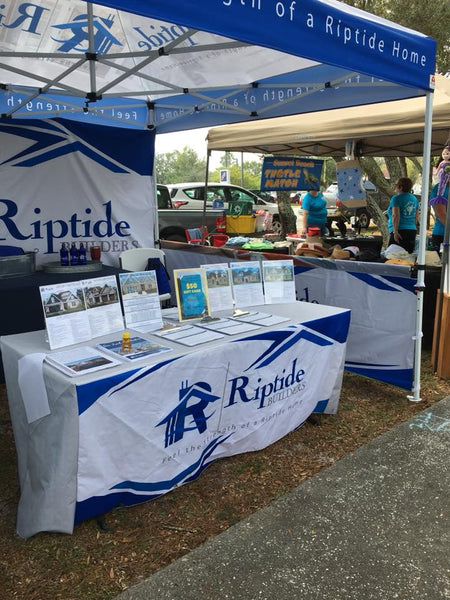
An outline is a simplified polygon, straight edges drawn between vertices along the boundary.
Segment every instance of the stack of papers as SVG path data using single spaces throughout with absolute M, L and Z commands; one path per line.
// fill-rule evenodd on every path
M 150 340 L 138 336 L 130 337 L 131 350 L 124 352 L 122 349 L 122 339 L 99 343 L 97 347 L 104 351 L 112 354 L 119 358 L 131 361 L 137 360 L 161 353 L 166 352 L 171 350 L 171 348 L 166 346 L 162 346 Z
M 106 356 L 97 349 L 89 346 L 83 346 L 68 350 L 46 354 L 45 361 L 69 376 L 76 376 L 88 374 L 100 370 L 118 365 L 121 362 L 114 358 Z
M 153 332 L 153 334 L 161 337 L 169 341 L 173 341 L 190 347 L 216 340 L 224 337 L 221 333 L 207 330 L 203 328 L 191 325 L 185 325 L 168 330 Z
M 203 328 L 222 333 L 226 335 L 233 335 L 246 333 L 250 331 L 256 330 L 260 328 L 260 326 L 253 323 L 238 322 L 235 320 L 224 318 L 223 319 L 219 319 L 208 322 L 200 322 L 198 325 Z
M 249 313 L 239 316 L 233 317 L 233 319 L 240 321 L 244 321 L 250 323 L 256 324 L 260 326 L 267 326 L 267 327 L 291 320 L 289 318 L 256 311 L 250 311 Z

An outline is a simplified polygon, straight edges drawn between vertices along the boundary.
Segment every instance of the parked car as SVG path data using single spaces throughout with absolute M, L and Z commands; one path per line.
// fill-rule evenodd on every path
M 166 240 L 186 242 L 186 230 L 200 227 L 203 223 L 207 227 L 209 232 L 215 232 L 219 221 L 223 219 L 223 210 L 219 209 L 215 210 L 209 209 L 204 216 L 203 212 L 203 208 L 197 208 L 185 210 L 178 210 L 173 206 L 168 187 L 158 183 L 157 188 L 158 222 L 159 232 L 159 238 Z
M 269 202 L 273 203 L 277 201 L 277 193 L 275 192 L 271 192 L 263 190 L 255 189 L 249 189 L 249 191 L 253 193 L 259 197 Z
M 221 183 L 208 183 L 208 188 L 206 202 L 207 210 L 214 208 L 229 208 L 230 203 L 237 202 L 247 202 L 251 204 L 253 211 L 262 210 L 267 211 L 273 215 L 273 219 L 272 223 L 273 231 L 277 233 L 281 232 L 281 224 L 277 202 L 270 202 L 250 191 L 236 185 Z M 172 203 L 175 208 L 182 210 L 192 208 L 203 209 L 205 182 L 190 182 L 186 183 L 169 184 L 168 187 L 170 191 Z

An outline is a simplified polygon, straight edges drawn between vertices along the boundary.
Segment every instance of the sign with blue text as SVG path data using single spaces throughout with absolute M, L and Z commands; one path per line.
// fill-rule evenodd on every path
M 261 189 L 269 191 L 298 190 L 319 190 L 324 160 L 298 157 L 280 156 L 272 156 L 270 157 L 264 157 L 261 176 Z
M 120 253 L 137 246 L 153 246 L 153 229 L 155 210 L 152 170 L 154 143 L 154 134 L 150 132 L 81 124 L 73 121 L 55 120 L 50 121 L 27 121 L 26 125 L 0 123 L 0 133 L 2 194 L 0 200 L 0 244 L 19 246 L 25 250 L 35 252 L 37 266 L 57 260 L 62 243 L 82 242 L 87 250 L 93 245 L 101 247 L 102 263 L 118 266 Z

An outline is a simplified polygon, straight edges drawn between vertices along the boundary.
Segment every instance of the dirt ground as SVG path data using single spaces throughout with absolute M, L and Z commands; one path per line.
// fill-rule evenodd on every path
M 197 480 L 158 499 L 138 506 L 115 510 L 107 514 L 102 523 L 94 519 L 79 524 L 72 535 L 41 533 L 28 540 L 20 539 L 14 531 L 19 492 L 14 442 L 7 404 L 5 385 L 0 385 L 0 430 L 2 434 L 0 467 L 0 600 L 66 600 L 109 599 L 175 560 L 225 529 L 283 495 L 320 470 L 331 465 L 345 455 L 450 394 L 450 381 L 442 380 L 432 373 L 429 353 L 425 352 L 422 360 L 421 403 L 410 402 L 405 391 L 349 373 L 345 373 L 338 415 L 321 416 L 318 426 L 307 422 L 300 428 L 264 450 L 221 460 L 210 466 Z

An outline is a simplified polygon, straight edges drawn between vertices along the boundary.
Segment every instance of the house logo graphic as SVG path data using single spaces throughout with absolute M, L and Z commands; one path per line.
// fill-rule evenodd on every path
M 72 22 L 55 25 L 53 27 L 64 32 L 68 31 L 72 33 L 72 37 L 64 40 L 52 37 L 53 40 L 61 43 L 58 50 L 62 52 L 68 52 L 72 51 L 85 52 L 88 50 L 88 20 L 86 14 L 82 14 L 75 17 Z M 94 47 L 96 52 L 101 53 L 107 53 L 113 45 L 123 46 L 120 42 L 109 30 L 113 27 L 114 20 L 111 15 L 107 18 L 95 17 L 94 22 Z
M 197 382 L 190 386 L 187 381 L 182 383 L 179 393 L 179 402 L 175 408 L 163 419 L 156 426 L 166 425 L 165 438 L 165 448 L 179 441 L 183 438 L 185 432 L 196 430 L 200 433 L 204 433 L 207 428 L 207 421 L 211 418 L 215 411 L 207 415 L 205 411 L 208 405 L 218 400 L 220 397 L 211 393 L 211 386 L 205 382 Z

